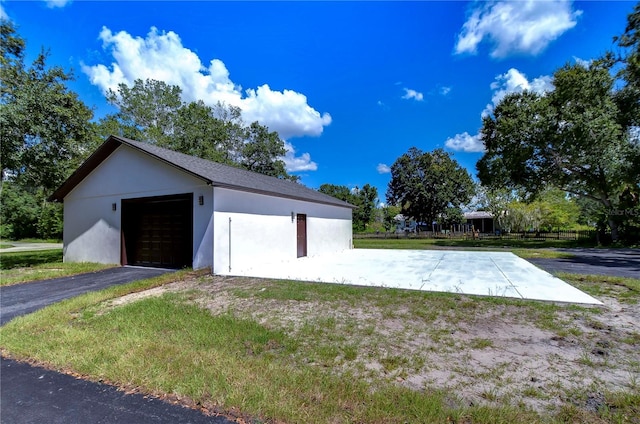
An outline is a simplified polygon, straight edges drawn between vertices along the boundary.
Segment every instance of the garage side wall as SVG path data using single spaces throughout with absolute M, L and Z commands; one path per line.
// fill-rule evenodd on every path
M 214 192 L 214 274 L 233 274 L 241 269 L 248 269 L 257 262 L 261 262 L 296 259 L 297 255 L 296 232 L 296 214 L 303 214 L 307 215 L 307 251 L 309 256 L 340 251 L 352 248 L 352 238 L 351 209 L 221 188 L 215 187 Z
M 121 223 L 122 199 L 128 199 L 189 193 L 193 193 L 193 267 L 198 268 L 212 266 L 213 224 L 212 220 L 213 202 L 213 189 L 201 180 L 145 154 L 126 146 L 121 146 L 98 166 L 64 198 L 64 261 L 69 262 L 92 262 L 112 264 L 119 264 L 121 260 Z M 203 205 L 199 205 L 199 196 L 203 196 Z

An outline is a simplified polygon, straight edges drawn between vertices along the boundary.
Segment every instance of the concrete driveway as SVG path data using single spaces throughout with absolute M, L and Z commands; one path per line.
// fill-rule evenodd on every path
M 603 304 L 596 299 L 509 252 L 482 252 L 478 251 L 353 249 L 334 254 L 300 258 L 296 260 L 270 263 L 232 264 L 230 275 L 335 283 L 457 293 L 511 297 L 525 299 L 591 304 Z

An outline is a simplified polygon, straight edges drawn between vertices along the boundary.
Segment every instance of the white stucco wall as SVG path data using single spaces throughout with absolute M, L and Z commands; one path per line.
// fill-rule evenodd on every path
M 214 274 L 233 274 L 235 270 L 249 268 L 253 262 L 260 262 L 295 259 L 297 255 L 297 224 L 290 214 L 307 214 L 307 252 L 309 256 L 350 249 L 352 245 L 351 209 L 226 189 L 215 187 L 214 192 Z
M 64 198 L 64 260 L 70 262 L 120 263 L 120 248 L 122 199 L 127 199 L 189 193 L 193 193 L 193 264 L 194 268 L 212 267 L 213 248 L 213 189 L 201 180 L 126 146 L 120 146 Z M 201 194 L 204 198 L 204 205 L 200 206 L 197 199 Z M 112 203 L 117 204 L 117 211 L 112 211 Z

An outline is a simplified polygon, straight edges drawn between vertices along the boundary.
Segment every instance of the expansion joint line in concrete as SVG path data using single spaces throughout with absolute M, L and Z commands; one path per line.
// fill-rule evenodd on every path
M 491 261 L 496 267 L 504 277 L 510 285 L 511 285 L 518 295 L 520 295 L 523 299 L 525 298 L 518 290 L 516 286 L 507 276 L 501 268 L 494 260 L 492 257 L 489 257 Z
M 442 261 L 443 260 L 445 255 L 443 254 L 442 254 L 434 268 L 433 268 L 429 274 L 426 279 L 422 279 L 422 285 L 420 286 L 420 290 L 422 290 L 426 282 L 429 282 L 431 279 L 432 274 L 434 273 L 439 266 Z

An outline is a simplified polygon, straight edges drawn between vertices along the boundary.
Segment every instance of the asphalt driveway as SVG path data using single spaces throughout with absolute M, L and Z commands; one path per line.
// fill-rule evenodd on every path
M 163 269 L 127 267 L 117 267 L 96 272 L 67 277 L 0 287 L 0 326 L 4 324 L 15 317 L 33 312 L 46 306 L 87 292 L 101 290 L 111 286 L 125 284 L 134 281 L 158 276 L 171 271 Z
M 32 423 L 155 423 L 232 424 L 224 417 L 210 417 L 196 411 L 137 394 L 127 394 L 110 385 L 94 383 L 5 358 L 0 358 L 0 422 L 21 424 Z M 33 312 L 53 303 L 85 293 L 160 275 L 172 271 L 149 268 L 120 267 L 69 277 L 0 287 L 0 323 L 4 324 L 15 317 Z
M 544 259 L 526 259 L 530 262 L 549 272 L 554 273 L 560 272 L 582 274 L 588 274 L 634 278 L 640 278 L 640 249 L 602 249 L 586 248 L 584 249 L 574 248 L 572 249 L 556 249 L 559 251 L 568 253 L 575 256 L 568 258 Z
M 140 424 L 206 424 L 231 424 L 232 422 L 222 417 L 209 417 L 195 410 L 189 409 L 140 394 L 127 394 L 110 385 L 94 383 L 1 357 L 1 373 L 0 397 L 2 408 L 0 415 L 0 422 L 20 424 L 35 423 L 65 424 L 69 423 Z

